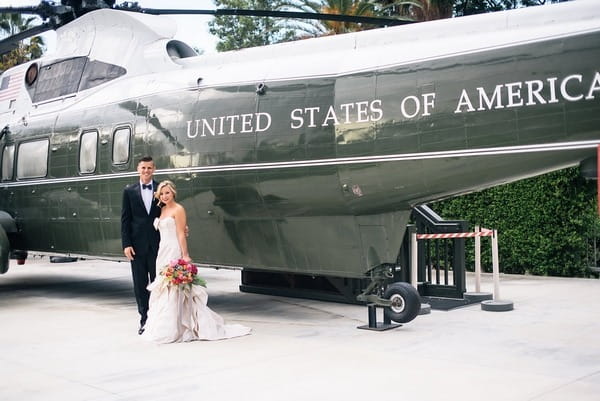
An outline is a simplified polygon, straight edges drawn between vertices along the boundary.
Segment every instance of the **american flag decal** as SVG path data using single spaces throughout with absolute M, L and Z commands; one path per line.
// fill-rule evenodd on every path
M 2 79 L 0 82 L 0 101 L 11 100 L 16 99 L 20 91 L 25 71 L 23 68 L 22 70 L 18 71 L 11 72 L 10 75 L 5 73 L 2 77 Z

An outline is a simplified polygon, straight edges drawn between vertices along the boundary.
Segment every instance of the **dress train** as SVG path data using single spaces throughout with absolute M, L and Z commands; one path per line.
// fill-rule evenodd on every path
M 197 340 L 214 340 L 225 339 L 250 334 L 251 328 L 238 324 L 225 324 L 224 319 L 207 306 L 208 294 L 204 286 L 191 284 L 177 285 L 169 285 L 159 273 L 170 261 L 181 257 L 181 252 L 176 234 L 174 217 L 156 219 L 155 224 L 161 235 L 156 267 L 157 271 L 156 279 L 147 287 L 151 292 L 149 304 L 148 318 L 142 338 L 158 343 L 187 342 Z

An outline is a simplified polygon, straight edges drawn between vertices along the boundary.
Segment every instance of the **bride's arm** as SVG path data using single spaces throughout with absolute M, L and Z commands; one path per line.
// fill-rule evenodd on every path
M 187 241 L 186 237 L 185 228 L 187 226 L 185 209 L 181 205 L 176 211 L 174 215 L 175 218 L 177 238 L 181 249 L 183 259 L 189 262 L 191 259 L 188 252 Z

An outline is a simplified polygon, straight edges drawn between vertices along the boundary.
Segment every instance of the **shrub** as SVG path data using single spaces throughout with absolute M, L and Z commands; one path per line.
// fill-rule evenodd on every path
M 599 223 L 597 208 L 596 182 L 585 180 L 579 173 L 578 167 L 563 170 L 439 202 L 429 205 L 438 214 L 446 219 L 458 219 L 467 220 L 472 228 L 477 225 L 498 230 L 499 255 L 501 271 L 508 273 L 577 277 L 588 276 L 592 253 L 591 240 L 595 238 Z M 486 239 L 482 239 L 482 270 L 491 271 L 491 252 Z M 466 245 L 467 253 L 467 268 L 471 269 L 474 264 L 473 240 L 469 240 Z

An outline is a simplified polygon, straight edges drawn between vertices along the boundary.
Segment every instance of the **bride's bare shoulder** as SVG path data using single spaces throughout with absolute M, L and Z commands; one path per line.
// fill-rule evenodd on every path
M 186 215 L 185 209 L 181 204 L 177 203 L 175 205 L 174 213 L 177 215 L 181 215 L 185 216 L 185 213 Z

